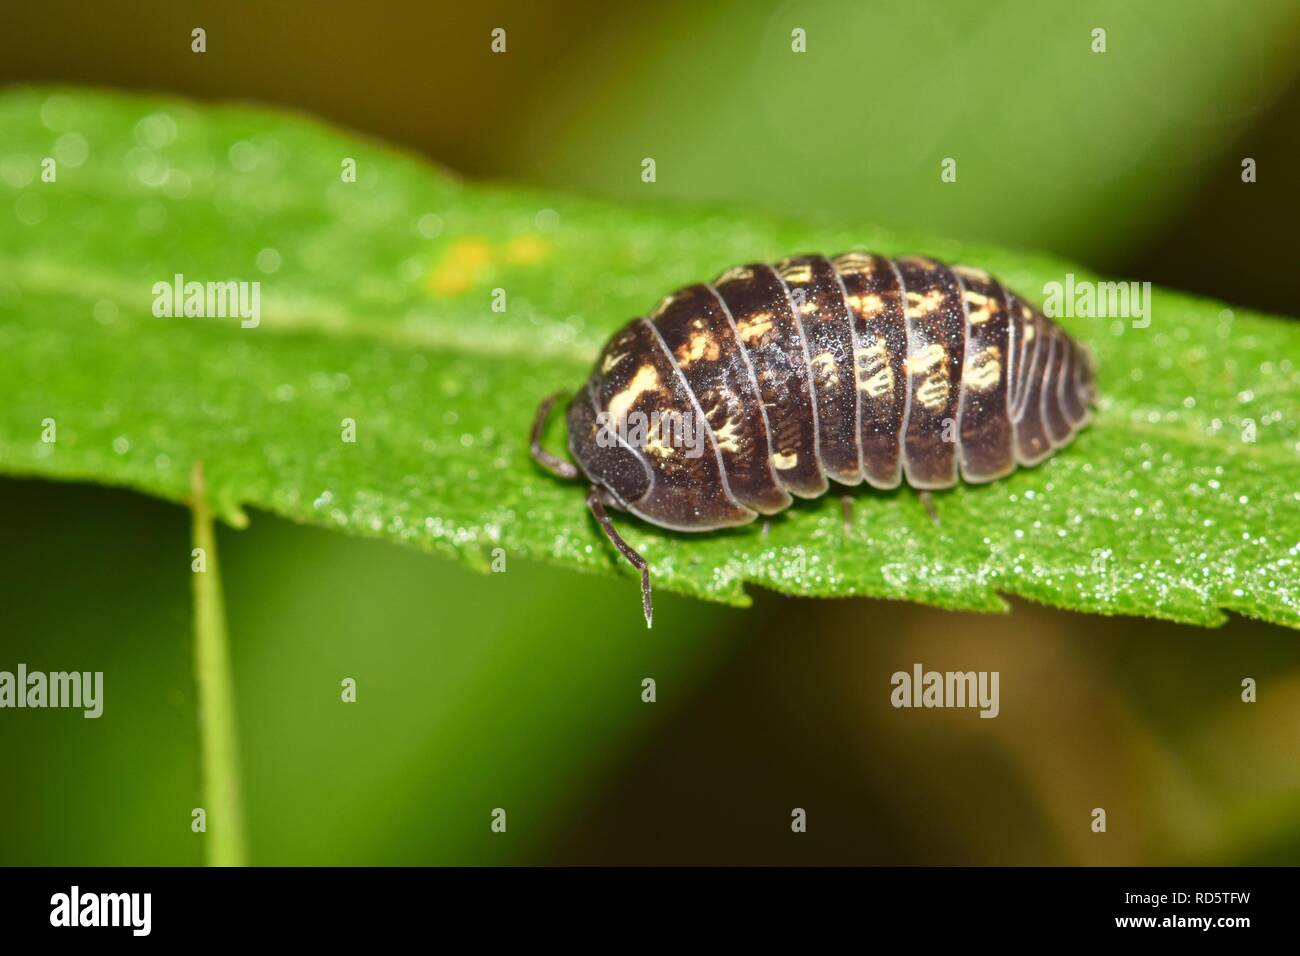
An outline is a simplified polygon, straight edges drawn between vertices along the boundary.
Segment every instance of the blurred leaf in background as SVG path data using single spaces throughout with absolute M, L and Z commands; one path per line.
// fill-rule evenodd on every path
M 757 209 L 1049 251 L 1105 268 L 1143 247 L 1207 176 L 1227 176 L 1240 185 L 1238 157 L 1228 152 L 1237 137 L 1273 103 L 1300 68 L 1300 6 L 1289 0 L 1155 0 L 1151 2 L 954 2 L 918 0 L 752 3 L 657 4 L 653 18 L 635 27 L 616 19 L 557 62 L 530 113 L 526 173 L 541 182 L 622 198 L 722 200 Z M 639 164 L 646 155 L 656 158 L 658 180 L 651 188 L 639 181 Z M 956 159 L 957 181 L 940 182 L 940 162 Z M 793 29 L 805 30 L 807 53 L 792 52 Z M 1094 52 L 1093 30 L 1105 29 L 1105 53 Z M 1268 166 L 1281 179 L 1286 154 Z

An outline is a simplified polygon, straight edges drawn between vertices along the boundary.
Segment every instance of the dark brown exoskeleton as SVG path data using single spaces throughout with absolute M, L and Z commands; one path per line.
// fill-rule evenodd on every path
M 890 489 L 904 481 L 920 491 L 995 480 L 1043 460 L 1085 426 L 1095 394 L 1090 356 L 1039 311 L 982 271 L 915 257 L 890 259 L 860 251 L 831 258 L 804 256 L 732 269 L 710 284 L 693 285 L 666 298 L 650 317 L 632 320 L 608 341 L 588 381 L 568 404 L 569 450 L 579 467 L 545 452 L 540 437 L 555 396 L 543 400 L 532 428 L 532 453 L 539 463 L 560 477 L 591 482 L 586 503 L 613 544 L 641 573 L 646 623 L 653 619 L 648 565 L 614 530 L 605 508 L 623 509 L 657 526 L 683 531 L 704 531 L 745 524 L 827 491 L 828 481 Z

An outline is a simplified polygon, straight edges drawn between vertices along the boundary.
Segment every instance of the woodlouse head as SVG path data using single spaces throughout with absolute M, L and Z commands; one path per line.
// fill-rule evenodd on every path
M 640 456 L 618 441 L 613 432 L 599 423 L 586 388 L 579 390 L 568 406 L 567 417 L 570 453 L 580 469 L 592 483 L 609 492 L 614 504 L 624 509 L 644 496 L 651 484 L 651 476 Z

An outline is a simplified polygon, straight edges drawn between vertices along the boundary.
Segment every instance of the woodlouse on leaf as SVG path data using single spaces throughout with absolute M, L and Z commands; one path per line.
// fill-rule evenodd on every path
M 731 269 L 710 284 L 695 284 L 666 297 L 652 315 L 630 321 L 608 341 L 586 383 L 567 405 L 568 448 L 578 466 L 546 452 L 540 441 L 555 395 L 542 401 L 534 421 L 530 444 L 535 460 L 560 478 L 589 481 L 587 505 L 614 546 L 641 572 L 645 617 L 652 623 L 649 565 L 616 532 L 605 509 L 611 506 L 673 531 L 705 531 L 745 524 L 827 491 L 828 481 L 890 489 L 904 481 L 921 492 L 995 480 L 1022 466 L 1033 466 L 1070 441 L 1086 423 L 1095 394 L 1090 356 L 1042 313 L 982 271 L 917 257 L 889 258 L 854 251 L 831 259 L 809 255 Z

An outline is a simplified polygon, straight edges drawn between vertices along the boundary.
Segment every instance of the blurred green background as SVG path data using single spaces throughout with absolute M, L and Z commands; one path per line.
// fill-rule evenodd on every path
M 639 626 L 632 579 L 591 578 L 513 561 L 505 574 L 481 576 L 437 558 L 254 514 L 249 530 L 218 532 L 231 634 L 251 859 L 256 863 L 1300 863 L 1300 649 L 1294 632 L 1239 619 L 1218 630 L 1066 614 L 1017 602 L 1010 617 L 969 616 L 885 602 L 792 600 L 758 592 L 748 612 L 659 595 L 653 633 Z M 79 3 L 7 4 L 0 13 L 0 83 L 71 82 L 287 106 L 407 147 L 468 176 L 556 187 L 632 201 L 721 203 L 1060 253 L 1104 271 L 1295 315 L 1296 153 L 1300 146 L 1300 7 L 1293 2 L 901 2 L 882 3 L 542 4 L 140 3 L 110 10 Z M 0 864 L 191 864 L 203 859 L 189 810 L 201 803 L 189 617 L 188 513 L 117 490 L 9 480 L 0 485 L 0 668 L 105 670 L 106 714 L 93 722 L 72 711 L 0 711 Z M 891 709 L 888 676 L 918 660 L 933 668 L 1002 672 L 1002 716 Z M 355 706 L 338 702 L 339 681 L 351 675 L 360 685 Z M 1242 677 L 1259 681 L 1259 703 L 1239 702 Z M 808 834 L 789 832 L 794 806 L 809 811 Z M 508 810 L 508 834 L 489 832 L 492 808 Z M 1110 830 L 1091 834 L 1089 812 L 1105 806 Z M 207 29 L 208 53 L 190 53 L 192 27 Z M 939 183 L 942 158 L 958 160 L 958 182 Z M 507 29 L 507 53 L 488 51 L 492 28 Z M 641 703 L 641 678 L 658 681 L 658 703 Z M 642 157 L 656 158 L 658 182 L 640 182 Z M 1242 158 L 1257 160 L 1259 182 L 1241 183 Z M 791 52 L 793 29 L 806 30 L 807 53 Z M 1106 53 L 1091 52 L 1096 27 L 1106 29 Z

